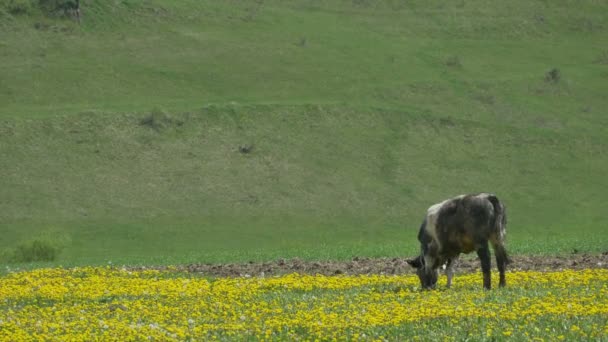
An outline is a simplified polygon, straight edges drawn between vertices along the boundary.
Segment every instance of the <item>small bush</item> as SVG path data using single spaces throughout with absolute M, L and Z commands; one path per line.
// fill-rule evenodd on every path
M 48 261 L 55 261 L 61 250 L 61 248 L 55 243 L 48 240 L 40 239 L 36 239 L 19 244 L 15 249 L 13 253 L 12 260 L 14 262 L 25 262 Z
M 462 66 L 462 64 L 458 56 L 451 56 L 446 59 L 445 63 L 448 67 L 457 68 L 461 68 Z
M 555 68 L 553 68 L 545 74 L 545 80 L 546 82 L 555 83 L 559 82 L 561 75 L 559 69 Z
M 29 13 L 32 9 L 32 5 L 30 0 L 8 0 L 3 2 L 3 4 L 6 9 L 10 14 L 17 15 L 24 15 Z
M 62 11 L 71 8 L 76 8 L 78 4 L 76 0 L 38 0 L 39 6 L 49 12 L 56 11 Z
M 157 131 L 162 129 L 171 124 L 172 120 L 164 111 L 155 108 L 148 114 L 141 119 L 139 123 L 142 126 L 148 127 Z
M 240 145 L 238 149 L 240 153 L 244 154 L 248 154 L 252 152 L 254 147 L 254 145 L 252 144 L 249 144 L 245 145 Z
M 139 120 L 139 125 L 150 128 L 158 132 L 162 131 L 166 129 L 177 128 L 182 127 L 186 122 L 182 119 L 173 117 L 168 114 L 160 109 L 153 109 L 151 112 Z
M 70 17 L 76 18 L 80 20 L 80 0 L 38 0 L 38 5 L 41 10 L 49 16 Z
M 35 11 L 41 11 L 47 15 L 60 16 L 74 16 L 76 12 L 80 7 L 79 1 L 75 0 L 0 0 L 0 13 L 3 8 L 7 12 L 13 15 L 24 15 L 29 14 Z

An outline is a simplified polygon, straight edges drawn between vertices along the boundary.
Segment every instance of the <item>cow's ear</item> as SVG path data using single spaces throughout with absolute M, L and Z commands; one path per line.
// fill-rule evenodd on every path
M 416 258 L 412 259 L 408 259 L 407 262 L 410 265 L 415 268 L 420 268 L 422 265 L 421 256 L 417 256 Z

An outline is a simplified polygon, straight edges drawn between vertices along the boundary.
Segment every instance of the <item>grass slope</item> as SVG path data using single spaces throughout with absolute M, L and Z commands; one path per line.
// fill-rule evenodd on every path
M 36 237 L 58 241 L 64 248 L 58 262 L 66 264 L 95 264 L 109 261 L 133 263 L 170 263 L 204 261 L 237 261 L 283 257 L 348 258 L 353 255 L 400 255 L 417 253 L 416 230 L 428 205 L 458 193 L 494 190 L 508 204 L 510 246 L 513 253 L 568 253 L 574 249 L 591 253 L 605 250 L 608 237 L 602 224 L 608 164 L 606 104 L 608 7 L 600 2 L 475 2 L 327 1 L 95 1 L 83 1 L 83 25 L 34 12 L 19 16 L 0 10 L 0 235 L 0 249 L 7 251 L 19 243 Z M 545 79 L 552 68 L 559 69 L 559 78 Z M 239 153 L 239 146 L 254 145 L 250 153 Z

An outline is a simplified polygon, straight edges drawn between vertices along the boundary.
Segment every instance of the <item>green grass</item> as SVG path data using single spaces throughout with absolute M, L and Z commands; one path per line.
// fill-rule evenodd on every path
M 83 24 L 39 14 L 12 15 L 0 9 L 0 250 L 6 253 L 33 235 L 55 234 L 66 242 L 55 264 L 224 262 L 296 257 L 311 259 L 346 259 L 356 255 L 379 256 L 409 255 L 418 252 L 416 233 L 426 207 L 447 197 L 465 192 L 492 191 L 507 203 L 509 215 L 509 249 L 516 254 L 563 254 L 576 250 L 594 253 L 606 250 L 608 236 L 604 228 L 608 123 L 605 115 L 608 65 L 602 62 L 608 45 L 608 8 L 602 3 L 587 1 L 575 4 L 566 1 L 505 3 L 481 0 L 463 3 L 378 1 L 256 1 L 89 1 L 83 1 Z M 545 74 L 555 67 L 561 72 L 559 82 L 545 82 Z M 248 155 L 237 151 L 244 145 L 255 146 Z

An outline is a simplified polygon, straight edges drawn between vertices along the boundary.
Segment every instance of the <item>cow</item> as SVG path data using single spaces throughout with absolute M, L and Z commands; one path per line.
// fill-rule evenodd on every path
M 480 258 L 483 275 L 483 287 L 491 290 L 491 262 L 489 242 L 493 247 L 500 276 L 498 285 L 503 288 L 506 284 L 505 271 L 509 259 L 505 248 L 506 228 L 507 219 L 505 206 L 494 194 L 486 193 L 478 193 L 458 196 L 433 205 L 427 209 L 427 213 L 418 233 L 418 239 L 421 245 L 421 255 L 406 261 L 416 269 L 423 289 L 435 289 L 438 277 L 438 268 L 446 264 L 447 288 L 451 287 L 454 270 L 454 265 L 461 253 L 467 254 L 475 250 Z

